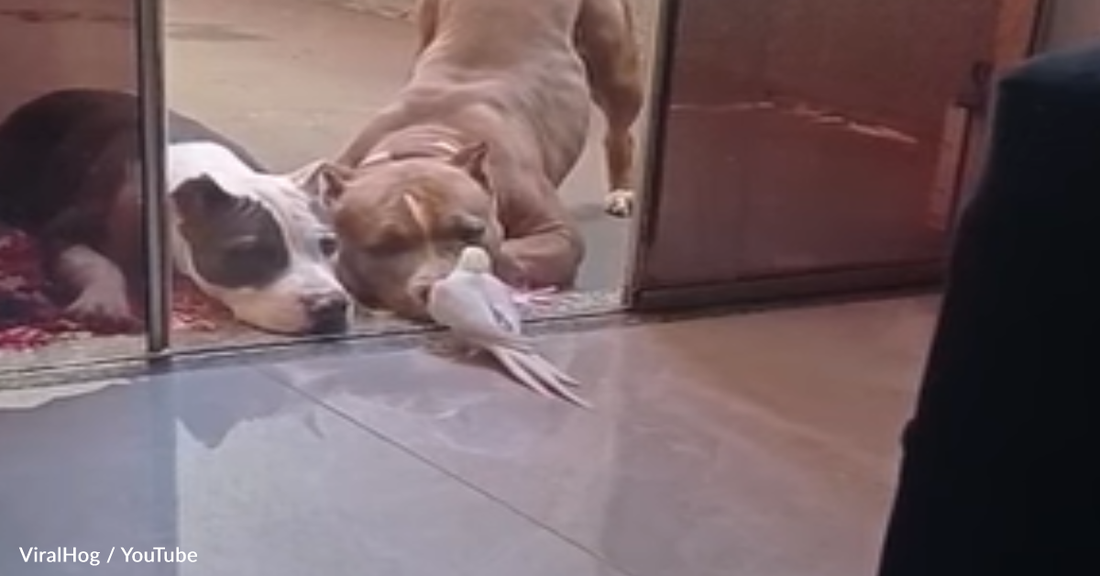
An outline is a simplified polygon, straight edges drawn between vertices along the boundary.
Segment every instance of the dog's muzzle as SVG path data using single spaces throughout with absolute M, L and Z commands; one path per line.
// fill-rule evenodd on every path
M 310 322 L 310 333 L 317 335 L 341 334 L 348 331 L 351 323 L 351 303 L 349 297 L 340 293 L 313 294 L 304 298 L 304 303 Z

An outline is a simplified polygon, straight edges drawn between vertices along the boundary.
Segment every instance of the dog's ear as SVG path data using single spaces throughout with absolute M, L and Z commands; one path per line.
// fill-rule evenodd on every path
M 484 141 L 462 147 L 452 156 L 451 160 L 452 164 L 466 171 L 485 187 L 490 188 L 488 176 L 485 167 L 487 157 L 490 148 L 488 143 Z
M 238 201 L 236 197 L 225 191 L 212 177 L 204 175 L 183 182 L 173 193 L 171 197 L 177 211 L 181 218 L 186 222 L 204 221 L 212 215 L 230 211 Z
M 354 178 L 354 170 L 349 167 L 327 161 L 321 160 L 309 164 L 286 175 L 295 186 L 313 196 L 318 198 L 327 205 L 336 200 L 342 195 L 346 188 L 347 183 Z

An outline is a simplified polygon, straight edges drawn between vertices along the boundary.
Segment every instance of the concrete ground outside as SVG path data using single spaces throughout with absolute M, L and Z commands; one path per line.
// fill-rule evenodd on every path
M 351 9 L 375 14 L 390 18 L 409 19 L 415 12 L 416 0 L 311 0 L 315 2 L 327 3 Z M 635 14 L 639 32 L 642 37 L 648 36 L 654 28 L 660 6 L 666 0 L 627 0 Z

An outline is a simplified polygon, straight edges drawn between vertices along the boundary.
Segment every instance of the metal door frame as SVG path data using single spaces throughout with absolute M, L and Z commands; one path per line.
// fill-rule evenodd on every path
M 672 74 L 678 47 L 680 15 L 683 5 L 682 0 L 663 0 L 657 24 L 656 59 L 651 89 L 651 108 L 633 250 L 625 297 L 627 309 L 640 312 L 723 305 L 774 303 L 801 298 L 845 295 L 903 289 L 935 288 L 945 277 L 947 254 L 937 260 L 796 272 L 788 275 L 669 287 L 646 287 L 646 265 L 656 240 L 655 228 L 659 219 L 662 194 L 669 193 L 662 189 L 663 157 L 667 154 L 666 139 L 671 100 Z M 994 43 L 991 47 L 990 68 L 995 75 L 1033 53 L 1042 0 L 1000 0 Z M 987 94 L 986 104 L 972 114 L 960 161 L 955 198 L 963 196 L 962 191 L 972 186 L 981 168 L 991 116 L 988 112 L 992 94 Z M 956 201 L 950 220 L 954 221 L 961 205 Z
M 146 277 L 145 336 L 145 357 L 150 360 L 169 356 L 171 347 L 172 291 L 172 269 L 170 241 L 168 234 L 166 143 L 167 108 L 164 40 L 165 24 L 163 0 L 134 0 L 137 54 L 138 97 L 140 105 L 141 182 L 143 205 L 143 247 Z
M 639 168 L 641 173 L 629 248 L 629 252 L 623 298 L 625 307 L 629 310 L 642 309 L 640 296 L 644 282 L 645 265 L 655 240 L 661 197 L 661 184 L 664 173 L 663 158 L 666 147 L 667 126 L 670 106 L 674 63 L 677 52 L 681 6 L 681 0 L 657 0 L 659 6 L 653 26 L 649 89 L 649 106 L 643 133 L 644 145 Z

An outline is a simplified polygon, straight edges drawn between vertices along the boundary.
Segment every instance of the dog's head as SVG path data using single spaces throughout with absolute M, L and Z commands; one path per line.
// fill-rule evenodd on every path
M 238 320 L 265 331 L 291 335 L 342 333 L 350 327 L 353 311 L 351 299 L 336 277 L 331 261 L 337 246 L 335 235 L 325 213 L 305 190 L 324 168 L 323 164 L 315 164 L 288 175 L 259 174 L 205 174 L 182 182 L 171 192 L 175 213 L 173 247 L 177 264 L 205 293 L 227 306 Z
M 497 217 L 497 207 L 485 169 L 487 144 L 475 144 L 442 154 L 430 155 L 386 156 L 369 160 L 357 168 L 330 168 L 314 189 L 331 212 L 339 241 L 336 262 L 338 276 L 359 302 L 372 307 L 384 308 L 407 317 L 421 319 L 425 317 L 427 295 L 431 285 L 452 271 L 462 248 L 472 245 L 482 246 L 497 257 L 503 238 L 503 228 Z

